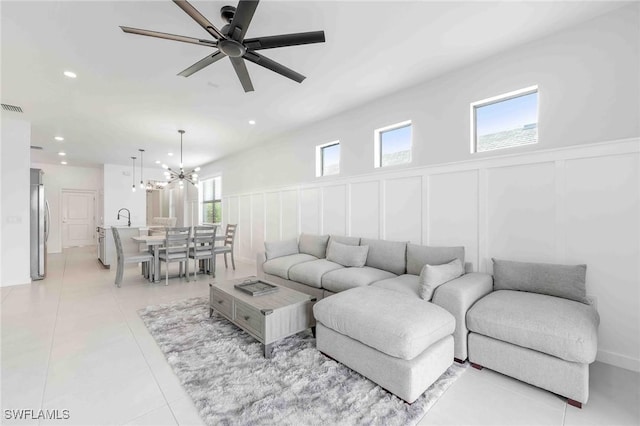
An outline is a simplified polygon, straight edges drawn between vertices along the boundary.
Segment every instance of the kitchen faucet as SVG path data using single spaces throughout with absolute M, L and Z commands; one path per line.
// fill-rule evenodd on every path
M 124 210 L 128 213 L 127 217 L 128 221 L 128 225 L 126 226 L 130 227 L 131 225 L 130 215 L 130 211 L 126 208 L 122 208 L 118 210 L 117 219 L 118 221 L 120 218 L 120 213 L 123 209 Z M 124 218 L 124 214 L 123 212 L 123 216 Z

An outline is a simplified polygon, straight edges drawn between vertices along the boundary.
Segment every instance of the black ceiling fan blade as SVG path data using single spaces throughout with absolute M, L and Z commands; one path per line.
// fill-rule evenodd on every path
M 188 77 L 196 72 L 213 63 L 221 59 L 226 56 L 225 54 L 220 51 L 216 51 L 215 53 L 204 58 L 194 64 L 181 72 L 178 75 L 185 77 Z
M 216 47 L 217 43 L 216 41 L 199 39 L 185 36 L 171 34 L 148 30 L 134 28 L 122 26 L 119 27 L 126 33 L 134 34 L 170 40 L 177 41 L 194 44 L 211 47 Z
M 173 0 L 176 5 L 177 5 L 209 33 L 217 39 L 225 39 L 226 37 L 194 7 L 189 3 L 185 0 Z
M 290 46 L 300 45 L 325 42 L 325 36 L 324 31 L 314 31 L 312 32 L 296 33 L 261 37 L 244 40 L 244 44 L 248 49 L 255 50 L 276 48 Z
M 247 51 L 243 57 L 248 60 L 282 75 L 295 81 L 301 83 L 306 77 L 292 70 L 287 67 L 272 60 L 264 56 L 252 51 Z
M 243 40 L 254 14 L 259 2 L 258 0 L 240 0 L 236 9 L 234 17 L 229 26 L 228 35 L 235 40 L 240 42 Z
M 254 91 L 254 89 L 244 61 L 241 57 L 230 57 L 231 62 L 236 73 L 242 85 L 245 92 L 249 92 Z

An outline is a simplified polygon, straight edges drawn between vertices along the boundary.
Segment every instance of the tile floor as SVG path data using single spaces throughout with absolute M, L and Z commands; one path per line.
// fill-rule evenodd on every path
M 1 386 L 2 424 L 78 424 L 183 425 L 202 424 L 195 408 L 137 314 L 137 310 L 148 305 L 207 295 L 210 277 L 200 275 L 197 281 L 185 282 L 173 278 L 168 286 L 147 283 L 139 274 L 135 266 L 128 266 L 121 289 L 113 285 L 115 271 L 103 269 L 97 261 L 95 250 L 75 248 L 49 257 L 47 278 L 35 284 L 0 288 L 1 312 Z M 640 374 L 596 362 L 591 369 L 591 398 L 582 411 L 567 405 L 564 400 L 552 394 L 488 370 L 477 371 L 471 368 L 455 383 L 426 415 L 421 424 L 468 425 L 640 425 Z M 5 409 L 41 409 L 70 410 L 70 420 L 36 421 L 13 421 L 5 419 Z M 217 280 L 255 274 L 254 265 L 238 262 L 236 271 L 226 270 L 220 256 Z

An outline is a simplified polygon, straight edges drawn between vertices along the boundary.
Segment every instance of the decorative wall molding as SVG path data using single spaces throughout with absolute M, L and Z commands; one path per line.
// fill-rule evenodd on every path
M 252 262 L 266 240 L 294 238 L 301 232 L 343 234 L 404 241 L 428 245 L 463 245 L 472 270 L 491 272 L 491 257 L 554 263 L 587 263 L 587 293 L 596 298 L 601 317 L 599 359 L 640 372 L 640 158 L 640 138 L 526 153 L 504 155 L 457 163 L 397 170 L 378 170 L 374 173 L 346 178 L 321 179 L 308 183 L 223 196 L 224 222 L 239 223 L 237 257 Z

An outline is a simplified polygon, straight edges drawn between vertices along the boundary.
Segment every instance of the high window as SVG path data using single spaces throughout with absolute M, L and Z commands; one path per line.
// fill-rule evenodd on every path
M 511 147 L 537 143 L 538 139 L 538 90 L 537 85 L 513 92 L 472 103 L 471 108 L 471 152 L 482 152 Z
M 201 222 L 205 224 L 218 224 L 222 222 L 221 191 L 221 177 L 218 177 L 210 179 L 202 180 L 200 183 L 201 205 Z
M 340 144 L 338 140 L 330 143 L 316 146 L 316 177 L 339 174 L 340 169 Z
M 374 167 L 383 167 L 409 163 L 411 162 L 412 135 L 412 125 L 411 121 L 407 121 L 375 130 Z

